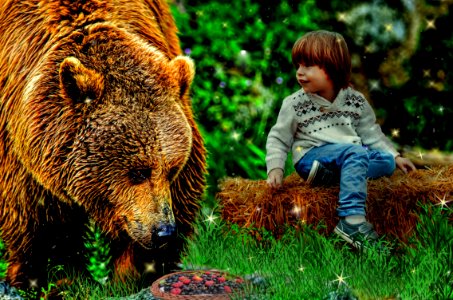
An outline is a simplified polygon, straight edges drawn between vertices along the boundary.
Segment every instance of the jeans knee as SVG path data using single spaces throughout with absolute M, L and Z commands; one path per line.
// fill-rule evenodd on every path
M 357 145 L 350 145 L 345 151 L 345 158 L 348 159 L 353 158 L 351 159 L 356 159 L 358 158 L 364 161 L 368 161 L 369 159 L 367 151 L 364 147 Z
M 389 153 L 383 153 L 382 155 L 381 153 L 382 160 L 385 164 L 385 170 L 387 170 L 387 174 L 383 175 L 385 176 L 389 176 L 392 175 L 396 168 L 396 164 L 395 159 L 393 155 Z

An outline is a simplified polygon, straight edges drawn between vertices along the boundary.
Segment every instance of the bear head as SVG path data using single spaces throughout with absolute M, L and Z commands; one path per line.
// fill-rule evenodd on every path
M 61 201 L 75 203 L 83 207 L 89 216 L 107 232 L 113 235 L 125 232 L 135 241 L 146 247 L 154 246 L 156 237 L 170 235 L 175 227 L 175 219 L 172 211 L 171 186 L 188 160 L 192 145 L 192 129 L 188 120 L 191 110 L 183 99 L 188 93 L 194 74 L 194 66 L 189 58 L 181 56 L 169 57 L 160 45 L 152 45 L 126 30 L 107 23 L 88 26 L 73 32 L 51 48 L 29 78 L 23 93 L 23 100 L 14 113 L 11 129 L 15 137 L 14 143 L 21 161 L 31 172 L 34 178 Z

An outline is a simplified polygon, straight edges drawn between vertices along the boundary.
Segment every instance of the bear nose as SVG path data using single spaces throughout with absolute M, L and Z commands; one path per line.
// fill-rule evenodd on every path
M 175 223 L 159 223 L 158 227 L 157 228 L 157 235 L 160 237 L 171 236 L 176 229 L 176 227 Z
M 164 202 L 161 207 L 161 217 L 160 221 L 155 228 L 155 232 L 159 237 L 163 237 L 170 236 L 175 232 L 176 228 L 176 224 L 172 209 L 171 208 L 170 204 L 168 202 Z

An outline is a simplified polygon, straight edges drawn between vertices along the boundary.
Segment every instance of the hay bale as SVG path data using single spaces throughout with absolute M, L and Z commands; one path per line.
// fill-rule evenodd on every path
M 427 150 L 420 150 L 407 148 L 399 150 L 403 156 L 409 158 L 418 168 L 422 168 L 427 166 L 431 167 L 436 167 L 449 165 L 453 165 L 453 153 L 442 152 L 437 149 Z
M 222 207 L 222 215 L 224 219 L 244 227 L 264 228 L 273 232 L 278 237 L 282 232 L 282 225 L 289 224 L 296 226 L 302 221 L 316 226 L 321 222 L 326 225 L 324 233 L 332 232 L 338 221 L 337 212 L 339 187 L 310 187 L 294 172 L 285 179 L 281 188 L 277 189 L 271 189 L 264 180 L 253 180 L 238 178 L 227 178 L 220 183 L 220 191 L 216 196 Z M 453 195 L 453 165 L 413 171 L 407 175 L 398 170 L 392 176 L 369 181 L 368 188 L 367 211 L 367 218 L 374 225 L 378 233 L 396 237 L 404 241 L 415 228 L 420 207 L 416 202 L 439 204 L 441 199 L 450 200 Z

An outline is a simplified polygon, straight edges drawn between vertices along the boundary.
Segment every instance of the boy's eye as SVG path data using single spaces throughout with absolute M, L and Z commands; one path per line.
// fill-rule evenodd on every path
M 302 68 L 307 69 L 309 69 L 313 67 L 315 65 L 311 65 L 305 64 L 307 65 L 302 64 L 298 65 Z

